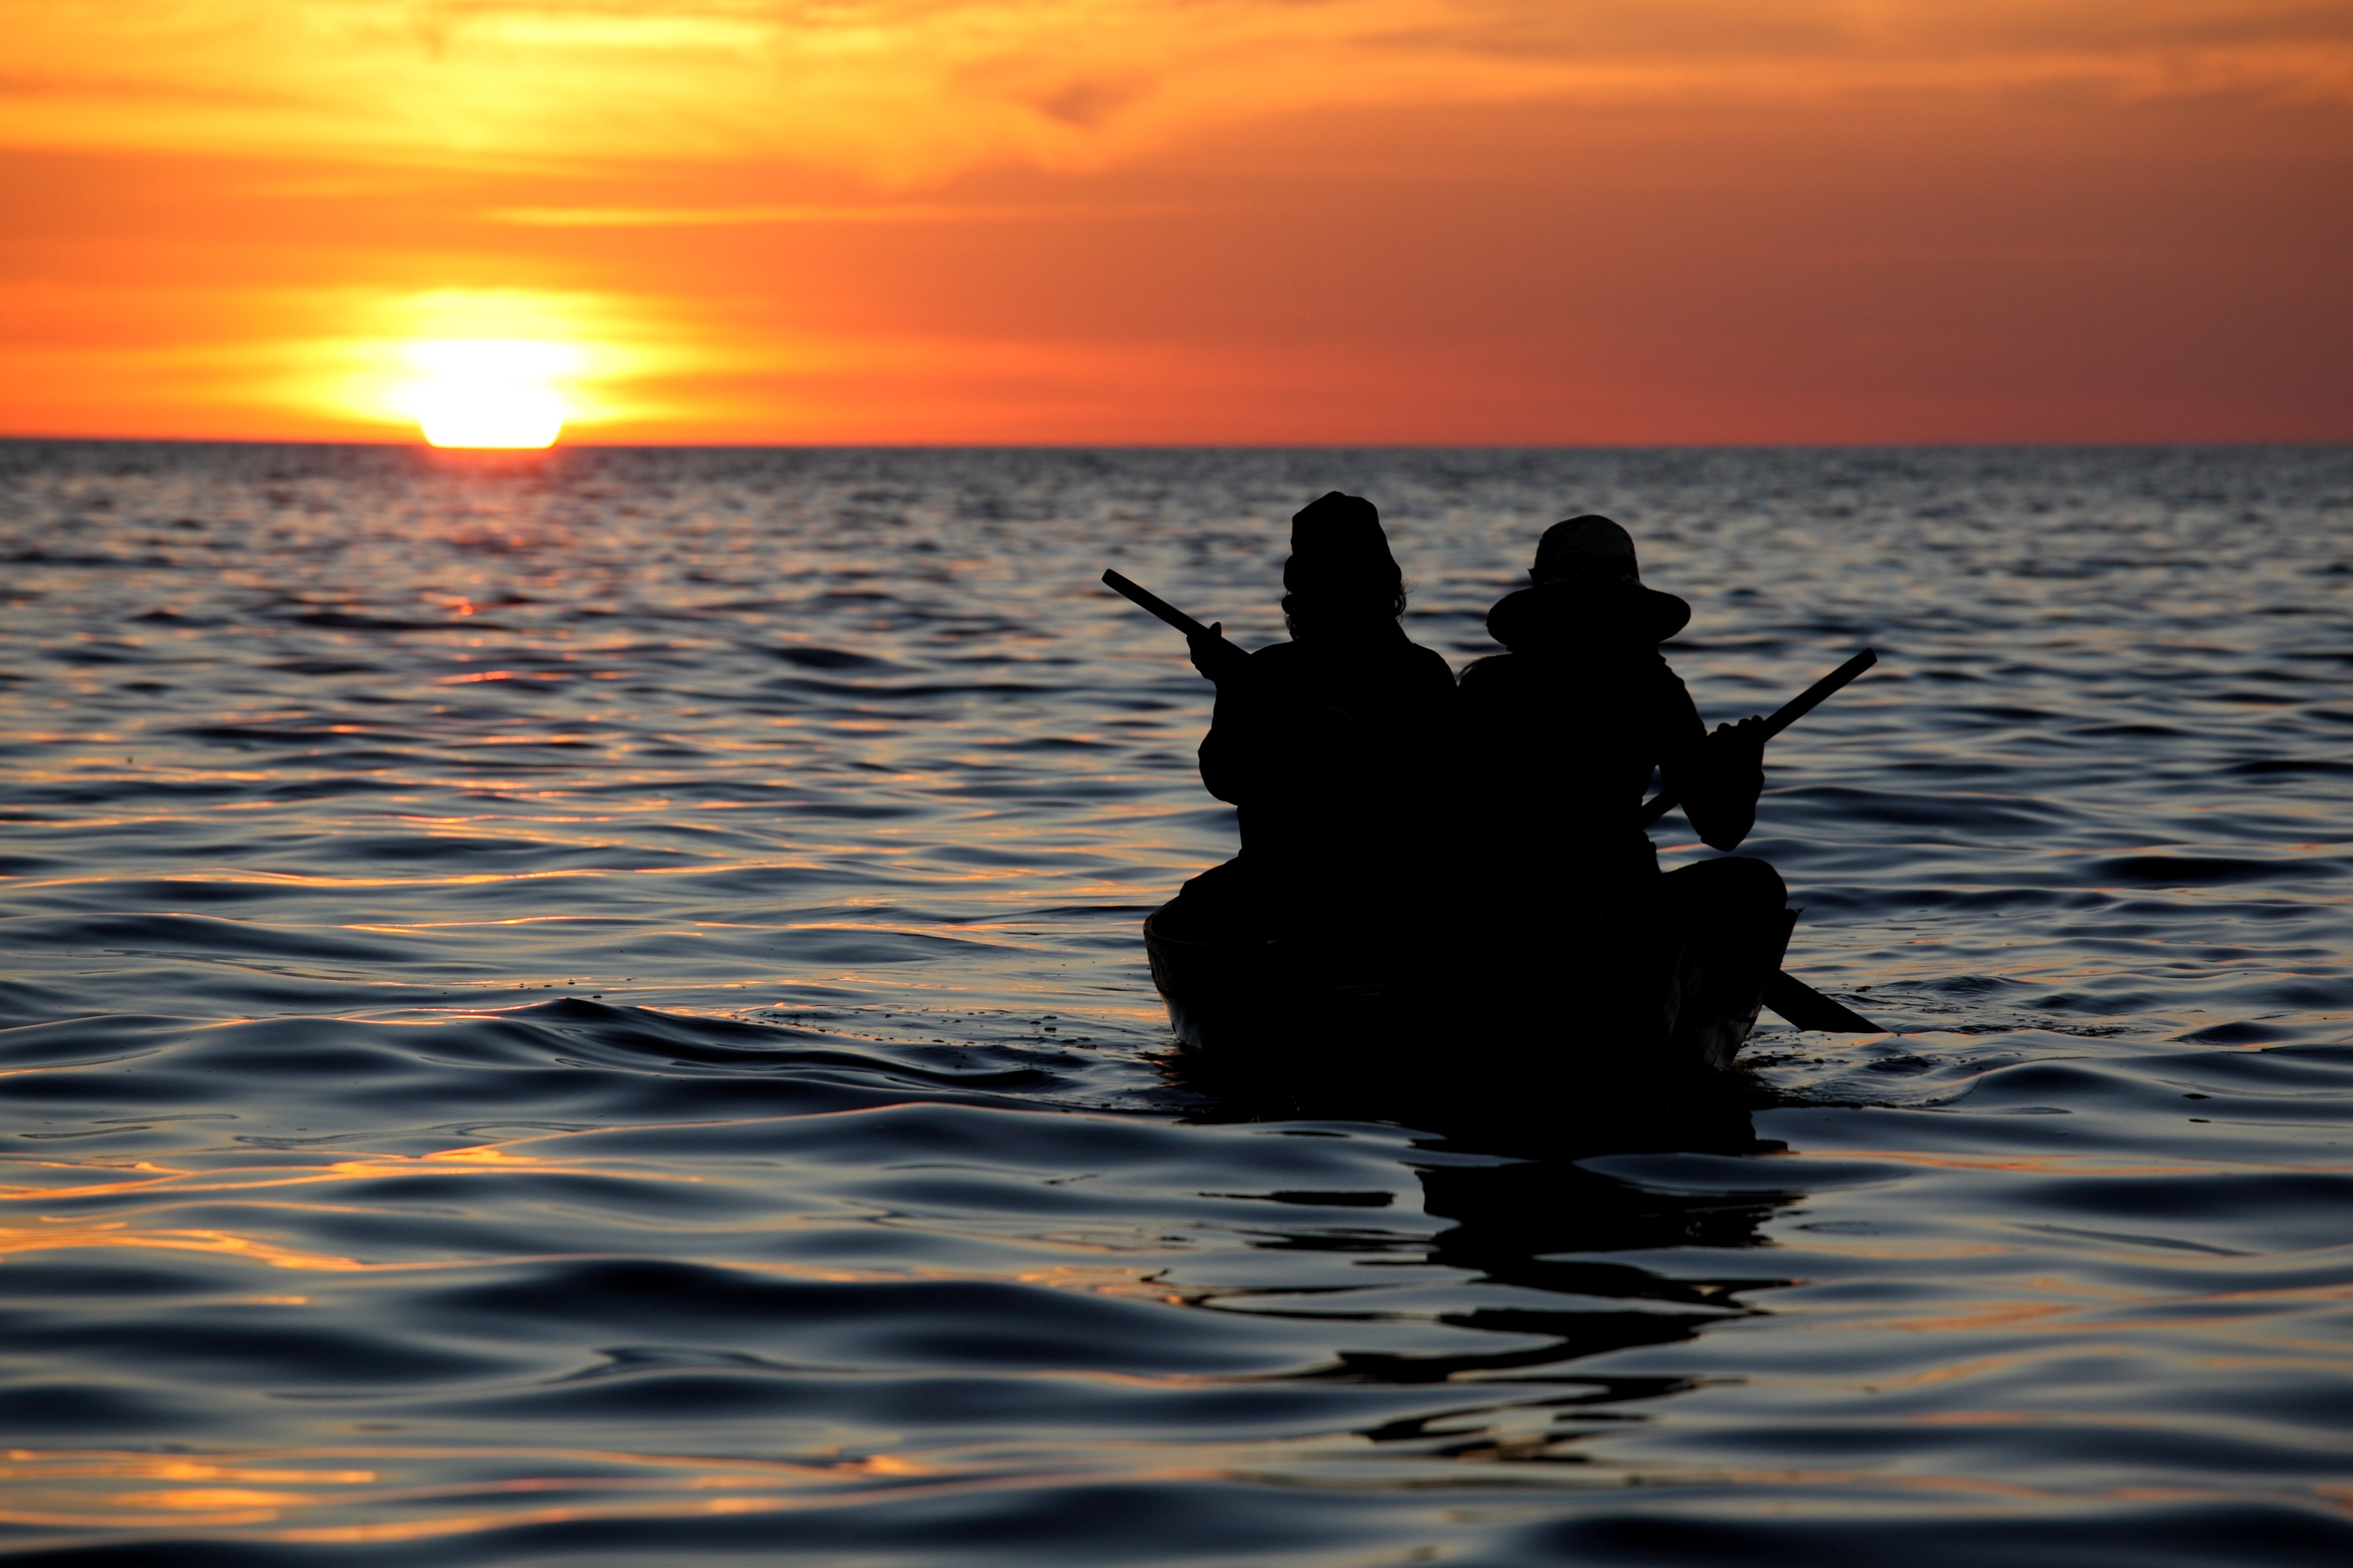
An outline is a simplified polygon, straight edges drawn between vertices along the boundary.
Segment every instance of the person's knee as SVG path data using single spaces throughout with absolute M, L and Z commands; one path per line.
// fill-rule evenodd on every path
M 1726 857 L 1700 863 L 1689 868 L 1695 880 L 1704 880 L 1711 899 L 1749 907 L 1778 909 L 1787 904 L 1787 888 L 1780 875 L 1767 861 L 1749 857 Z
M 1180 896 L 1208 904 L 1219 903 L 1250 897 L 1253 893 L 1251 869 L 1238 858 L 1208 868 L 1187 881 L 1181 886 Z
M 1742 896 L 1762 907 L 1776 910 L 1783 908 L 1788 902 L 1788 889 L 1778 870 L 1766 861 L 1752 858 L 1734 858 L 1734 863 L 1740 867 Z
M 1232 862 L 1211 868 L 1184 883 L 1176 897 L 1159 911 L 1159 929 L 1170 936 L 1184 940 L 1212 941 L 1236 927 L 1249 922 L 1254 912 L 1255 890 L 1247 873 Z

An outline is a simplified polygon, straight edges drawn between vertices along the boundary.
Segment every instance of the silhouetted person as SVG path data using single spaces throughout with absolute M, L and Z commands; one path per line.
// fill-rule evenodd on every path
M 1543 535 L 1527 587 L 1490 609 L 1489 632 L 1512 651 L 1471 665 L 1460 688 L 1469 795 L 1461 810 L 1472 900 L 1481 925 L 1471 965 L 1500 964 L 1512 982 L 1538 994 L 1524 1023 L 1620 1042 L 1630 1054 L 1662 1050 L 1672 1021 L 1703 1017 L 1777 969 L 1788 928 L 1782 880 L 1767 863 L 1742 857 L 1703 862 L 1664 876 L 1637 816 L 1654 768 L 1704 842 L 1727 852 L 1747 836 L 1763 784 L 1761 719 L 1707 731 L 1688 692 L 1657 649 L 1690 620 L 1684 601 L 1641 585 L 1632 539 L 1608 518 L 1588 515 L 1556 524 Z
M 1440 736 L 1451 723 L 1455 683 L 1444 658 L 1407 639 L 1400 625 L 1407 592 L 1373 505 L 1361 498 L 1329 492 L 1295 514 L 1282 605 L 1292 637 L 1240 657 L 1229 645 L 1196 640 L 1194 664 L 1219 685 L 1213 723 L 1198 752 L 1202 779 L 1212 795 L 1239 807 L 1241 854 L 1190 881 L 1167 913 L 1170 928 L 1198 940 L 1286 940 L 1343 944 L 1371 940 L 1381 913 L 1415 900 L 1434 862 L 1431 838 L 1442 814 L 1433 788 Z

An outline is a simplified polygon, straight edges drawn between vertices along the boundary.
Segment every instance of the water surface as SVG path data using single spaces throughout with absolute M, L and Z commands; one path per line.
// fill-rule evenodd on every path
M 0 1549 L 60 1563 L 2345 1563 L 2353 1548 L 2353 995 L 2346 900 L 2353 858 L 2353 453 L 2344 448 L 1822 452 L 559 452 L 547 460 L 465 464 L 396 449 L 14 443 L 0 447 L 3 979 L 0 983 Z M 1696 607 L 1671 657 L 1711 721 L 1766 710 L 1864 644 L 1883 664 L 1774 745 L 1757 837 L 1805 907 L 1789 967 L 1899 1032 L 1866 1038 L 1762 1031 L 1747 1108 L 1567 1104 L 1513 1131 L 1298 1114 L 1249 1121 L 1173 1076 L 1136 922 L 1233 839 L 1192 772 L 1208 695 L 1174 637 L 1094 584 L 1112 564 L 1251 643 L 1279 635 L 1272 597 L 1289 511 L 1330 487 L 1375 498 L 1416 589 L 1410 632 L 1464 664 L 1545 522 L 1599 509 L 1634 530 L 1647 577 Z M 1514 1088 L 1474 1037 L 1431 1039 L 1431 1072 Z M 1659 832 L 1671 862 L 1705 854 L 1674 816 Z

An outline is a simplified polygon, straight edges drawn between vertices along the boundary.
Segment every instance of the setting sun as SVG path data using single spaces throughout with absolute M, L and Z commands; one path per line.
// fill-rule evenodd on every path
M 416 341 L 402 346 L 401 357 L 417 374 L 398 389 L 396 401 L 400 411 L 417 420 L 428 444 L 444 447 L 535 448 L 552 446 L 570 412 L 558 384 L 586 367 L 586 355 L 574 344 L 526 339 L 445 339 Z
M 385 0 L 1 0 L 0 169 L 11 198 L 0 250 L 0 430 L 10 434 L 537 444 L 1802 443 L 2343 439 L 2353 427 L 2353 229 L 2335 216 L 2353 135 L 2353 40 L 2338 4 L 2052 0 L 1975 5 L 1719 0 L 1563 5 L 1540 0 L 489 0 L 396 5 Z

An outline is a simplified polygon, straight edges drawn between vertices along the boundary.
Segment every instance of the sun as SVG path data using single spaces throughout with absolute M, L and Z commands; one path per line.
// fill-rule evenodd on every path
M 417 420 L 427 442 L 437 447 L 543 448 L 554 443 L 570 411 L 561 390 L 562 381 L 585 368 L 588 357 L 580 346 L 562 342 L 518 338 L 417 339 L 401 345 L 400 357 L 415 374 L 399 387 L 395 401 L 400 411 Z

